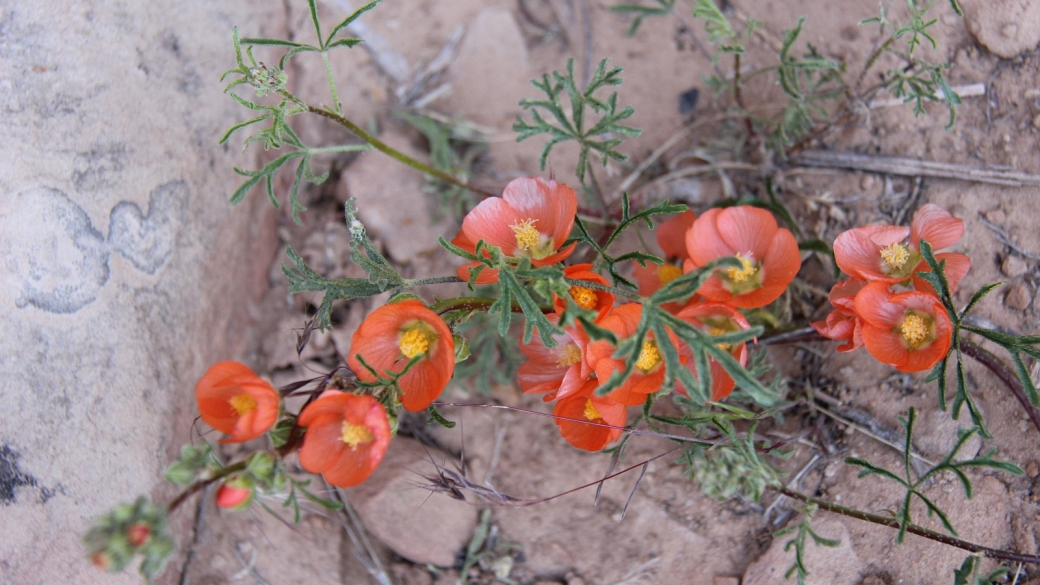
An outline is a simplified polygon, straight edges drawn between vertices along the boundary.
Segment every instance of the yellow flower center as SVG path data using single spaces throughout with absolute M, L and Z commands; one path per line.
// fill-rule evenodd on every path
M 652 369 L 661 361 L 661 357 L 659 351 L 655 342 L 649 340 L 644 342 L 638 358 L 634 366 L 645 373 Z
M 536 219 L 528 219 L 518 222 L 510 226 L 514 232 L 516 243 L 519 248 L 530 252 L 540 244 L 542 236 L 534 226 Z
M 910 252 L 907 244 L 894 243 L 880 250 L 880 254 L 884 262 L 890 270 L 897 271 L 902 270 L 910 258 Z
M 253 411 L 257 408 L 257 401 L 251 396 L 247 394 L 243 394 L 232 397 L 228 401 L 235 410 L 239 416 L 241 416 Z
M 719 327 L 712 327 L 709 331 L 709 335 L 716 336 L 721 335 L 729 333 L 727 330 Z M 727 351 L 731 348 L 731 344 L 727 343 L 720 343 L 716 344 L 718 348 L 724 350 L 722 351 Z
M 344 421 L 342 428 L 342 441 L 354 449 L 359 445 L 372 441 L 374 437 L 373 433 L 366 427 L 362 425 L 357 425 Z
M 406 358 L 411 359 L 418 355 L 425 354 L 428 350 L 430 345 L 434 340 L 435 336 L 429 333 L 424 332 L 421 328 L 415 327 L 403 333 L 399 339 L 398 343 L 400 351 Z
M 670 265 L 663 265 L 658 270 L 658 276 L 660 283 L 662 286 L 667 284 L 681 276 L 683 273 L 682 269 L 676 266 Z
M 594 309 L 597 301 L 597 296 L 594 290 L 581 286 L 572 286 L 569 290 L 570 295 L 577 305 L 585 309 Z
M 757 268 L 751 260 L 737 253 L 736 258 L 741 262 L 741 268 L 736 268 L 732 267 L 727 269 L 727 276 L 730 281 L 734 283 L 744 283 L 749 279 L 757 272 Z
M 916 349 L 922 345 L 930 336 L 930 329 L 928 324 L 924 318 L 910 312 L 904 319 L 899 328 L 900 335 L 911 349 Z
M 584 416 L 588 421 L 602 420 L 602 417 L 598 411 L 595 407 L 591 399 L 587 398 L 584 410 Z
M 582 358 L 582 353 L 579 347 L 574 344 L 569 344 L 563 348 L 557 361 L 557 365 L 563 367 L 570 367 L 580 362 Z

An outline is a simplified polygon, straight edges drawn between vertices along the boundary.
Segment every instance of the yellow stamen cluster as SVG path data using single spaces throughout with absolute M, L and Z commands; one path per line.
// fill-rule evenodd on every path
M 557 365 L 563 367 L 570 367 L 580 362 L 582 358 L 582 353 L 579 347 L 574 344 L 569 344 L 562 349 L 557 361 Z
M 518 222 L 510 226 L 514 233 L 517 247 L 523 250 L 531 251 L 540 244 L 542 236 L 534 226 L 536 219 L 528 219 Z
M 659 268 L 657 272 L 660 283 L 662 286 L 667 284 L 681 276 L 683 273 L 682 269 L 676 266 L 670 265 L 664 265 Z
M 408 330 L 401 335 L 398 342 L 399 349 L 406 358 L 411 359 L 428 351 L 430 345 L 434 340 L 434 335 L 427 333 L 417 327 Z
M 713 327 L 709 330 L 709 334 L 713 336 L 722 335 L 728 333 L 730 332 L 722 328 L 717 327 Z M 727 351 L 731 348 L 731 344 L 727 343 L 720 343 L 716 344 L 718 348 L 724 350 L 722 351 Z
M 655 342 L 649 340 L 644 342 L 637 360 L 634 366 L 645 373 L 655 367 L 661 360 L 660 354 Z
M 890 269 L 895 271 L 902 270 L 905 266 L 910 257 L 910 252 L 907 244 L 894 243 L 880 250 L 880 254 L 884 262 Z
M 578 286 L 572 286 L 569 290 L 570 295 L 577 305 L 585 309 L 594 309 L 597 302 L 597 296 L 594 290 L 586 287 Z
M 602 417 L 598 411 L 595 407 L 591 399 L 587 398 L 584 410 L 584 416 L 588 421 L 602 420 Z
M 372 441 L 374 437 L 373 433 L 366 427 L 362 425 L 357 425 L 344 421 L 342 428 L 342 441 L 354 449 L 359 445 Z
M 744 283 L 749 279 L 757 272 L 757 268 L 751 260 L 737 253 L 736 257 L 741 263 L 741 268 L 736 268 L 732 267 L 727 269 L 727 276 L 730 281 L 734 283 Z
M 925 319 L 910 312 L 904 319 L 899 328 L 900 334 L 907 344 L 912 349 L 916 349 L 929 339 L 930 331 L 928 324 Z
M 257 401 L 251 396 L 247 394 L 243 394 L 232 397 L 228 401 L 235 410 L 239 416 L 245 415 L 246 413 L 254 411 L 257 407 Z

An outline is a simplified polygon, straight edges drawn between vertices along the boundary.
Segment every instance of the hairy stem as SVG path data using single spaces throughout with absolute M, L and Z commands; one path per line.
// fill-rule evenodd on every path
M 305 107 L 310 112 L 332 120 L 343 126 L 376 149 L 404 164 L 423 173 L 433 176 L 441 180 L 476 193 L 489 197 L 497 196 L 495 194 L 463 182 L 444 172 L 408 156 L 384 143 L 348 119 L 334 111 L 324 108 L 320 108 L 300 101 L 286 92 L 282 94 Z
M 408 288 L 434 284 L 461 283 L 467 282 L 455 276 L 445 276 L 441 277 L 433 277 L 421 279 L 409 279 L 405 281 L 405 287 Z
M 332 73 L 329 59 L 326 52 L 321 53 L 323 61 L 331 94 L 334 111 L 342 115 L 342 109 Z
M 1040 556 L 1029 555 L 987 547 L 942 534 L 911 523 L 907 528 L 907 532 L 925 538 L 990 558 L 1006 561 L 1036 564 L 1040 564 Z M 783 495 L 807 504 L 814 504 L 821 509 L 844 516 L 898 529 L 900 525 L 899 520 L 888 516 L 883 516 L 869 513 L 836 504 L 797 492 L 781 485 L 771 486 L 774 490 Z

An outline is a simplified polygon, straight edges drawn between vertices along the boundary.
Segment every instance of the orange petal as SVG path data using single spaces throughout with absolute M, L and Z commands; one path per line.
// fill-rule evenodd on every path
M 905 307 L 890 302 L 893 295 L 888 288 L 888 284 L 881 282 L 872 282 L 865 287 L 855 296 L 855 311 L 863 320 L 872 326 L 885 329 L 889 331 L 899 325 L 905 315 Z
M 326 415 L 312 421 L 312 425 L 308 427 L 304 437 L 304 443 L 299 453 L 300 465 L 309 472 L 317 474 L 322 473 L 334 464 L 346 446 L 342 439 L 342 416 Z
M 956 292 L 959 283 L 967 274 L 970 269 L 971 261 L 966 255 L 957 253 L 941 253 L 935 255 L 937 261 L 946 261 L 944 272 L 947 278 L 951 293 Z M 934 289 L 931 284 L 916 275 L 917 272 L 932 272 L 926 261 L 922 261 L 914 270 L 913 282 L 915 290 L 935 295 L 939 294 Z
M 963 220 L 952 217 L 950 213 L 932 202 L 921 207 L 915 214 L 912 222 L 910 234 L 910 242 L 915 249 L 920 249 L 918 242 L 922 239 L 928 242 L 936 251 L 953 245 L 964 235 L 965 229 Z
M 694 224 L 686 236 L 686 244 L 689 257 L 694 267 L 700 267 L 718 258 L 732 256 L 740 251 L 728 247 L 719 232 L 716 222 L 722 210 L 714 208 L 707 211 L 695 220 Z
M 881 271 L 881 249 L 890 244 L 903 241 L 910 231 L 907 227 L 873 225 L 848 230 L 838 235 L 833 246 L 835 261 L 842 271 L 856 278 L 869 281 L 898 282 L 899 279 L 888 276 Z
M 501 198 L 495 197 L 489 197 L 481 202 L 465 216 L 462 226 L 462 230 L 468 240 L 475 244 L 482 239 L 488 244 L 499 247 L 505 255 L 512 256 L 516 254 L 516 238 L 512 226 L 531 217 L 522 215 Z M 535 227 L 541 231 L 541 226 L 536 223 Z
M 777 233 L 778 225 L 772 214 L 766 210 L 749 206 L 738 206 L 724 209 L 719 215 L 716 223 L 718 232 L 726 246 L 745 257 L 749 256 L 756 261 L 764 260 L 774 242 L 774 237 Z M 794 249 L 797 253 L 797 243 Z
M 686 234 L 693 225 L 696 217 L 693 211 L 687 210 L 660 224 L 657 228 L 657 241 L 662 250 L 667 257 L 683 260 L 690 257 L 686 247 Z

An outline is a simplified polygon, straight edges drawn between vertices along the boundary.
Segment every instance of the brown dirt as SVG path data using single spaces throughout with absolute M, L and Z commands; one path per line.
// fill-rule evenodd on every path
M 786 503 L 767 522 L 761 505 L 738 501 L 717 502 L 702 495 L 670 455 L 650 463 L 623 521 L 620 517 L 639 470 L 605 485 L 598 507 L 588 489 L 531 507 L 494 507 L 491 521 L 502 539 L 519 545 L 511 575 L 519 583 L 690 583 L 779 582 L 793 559 L 770 536 L 792 518 Z M 431 108 L 470 119 L 495 130 L 488 163 L 478 183 L 500 187 L 511 177 L 537 173 L 538 140 L 517 144 L 509 139 L 519 99 L 535 95 L 525 80 L 561 67 L 572 54 L 583 64 L 582 22 L 574 1 L 538 0 L 526 2 L 535 18 L 550 22 L 556 9 L 564 18 L 557 32 L 538 29 L 511 0 L 415 0 L 406 7 L 389 2 L 365 18 L 415 68 L 437 54 L 458 24 L 472 25 L 448 74 L 453 90 Z M 823 143 L 834 149 L 969 164 L 1004 165 L 1039 174 L 1040 57 L 1034 50 L 1007 61 L 979 48 L 963 23 L 941 2 L 937 56 L 954 62 L 950 84 L 989 83 L 989 96 L 965 98 L 954 131 L 944 131 L 945 110 L 933 104 L 927 116 L 915 118 L 908 106 L 873 109 L 869 119 L 829 134 Z M 917 203 L 935 202 L 965 220 L 967 233 L 957 248 L 973 257 L 973 268 L 960 287 L 959 300 L 984 283 L 1007 279 L 1009 285 L 983 302 L 976 315 L 1017 332 L 1035 332 L 1040 321 L 1033 299 L 1040 274 L 1034 259 L 1012 252 L 980 218 L 1004 229 L 1021 250 L 1040 253 L 1037 189 L 997 187 L 926 178 Z M 637 163 L 688 121 L 678 110 L 679 95 L 693 87 L 702 88 L 696 117 L 711 115 L 713 99 L 700 80 L 712 67 L 675 19 L 650 18 L 634 38 L 624 37 L 629 23 L 607 9 L 613 2 L 589 0 L 593 63 L 603 56 L 626 68 L 619 102 L 636 107 L 631 123 L 646 132 L 623 146 Z M 1034 484 L 1040 476 L 1040 438 L 1008 391 L 988 372 L 972 364 L 967 377 L 995 439 L 972 448 L 998 446 L 1000 456 L 1027 469 L 1027 478 L 974 472 L 976 497 L 966 504 L 957 484 L 944 476 L 928 488 L 966 540 L 1033 554 L 1037 549 L 1037 509 Z M 577 451 L 563 442 L 550 419 L 495 409 L 444 409 L 460 427 L 428 431 L 435 443 L 456 454 L 465 449 L 471 478 L 519 498 L 543 498 L 603 477 L 609 458 Z M 773 348 L 769 358 L 784 374 L 839 399 L 836 410 L 856 409 L 875 422 L 878 434 L 896 430 L 911 405 L 920 411 L 919 449 L 926 458 L 942 458 L 959 424 L 937 408 L 934 385 L 877 364 L 864 353 L 837 354 L 831 344 Z M 403 247 L 390 242 L 438 235 L 422 225 L 394 231 L 393 214 L 433 208 L 418 190 L 419 176 L 374 153 L 359 162 L 342 161 L 345 179 L 336 187 L 309 192 L 312 208 L 302 229 L 286 223 L 282 238 L 336 275 L 348 275 L 336 202 L 355 195 L 363 212 L 391 217 L 372 233 L 392 252 Z M 847 541 L 837 553 L 814 553 L 822 567 L 809 583 L 948 583 L 966 553 L 912 536 L 896 547 L 892 530 L 820 513 L 821 531 Z M 790 168 L 780 176 L 780 191 L 810 232 L 828 240 L 849 226 L 890 220 L 891 209 L 903 206 L 914 181 L 861 173 Z M 876 478 L 861 479 L 841 459 L 852 454 L 894 469 L 900 466 L 899 454 L 868 435 L 827 419 L 817 435 L 827 449 L 799 445 L 793 458 L 778 464 L 793 475 L 817 455 L 821 457 L 798 485 L 829 500 L 881 514 L 896 508 L 900 492 Z M 803 14 L 808 17 L 805 39 L 858 74 L 877 29 L 855 23 L 876 13 L 875 0 L 836 2 L 800 0 L 731 3 L 767 23 L 766 34 L 775 40 Z M 329 369 L 346 350 L 352 329 L 379 299 L 342 307 L 336 317 L 345 325 L 312 343 L 302 365 L 295 359 L 293 326 L 302 327 L 307 298 L 287 300 L 284 278 L 272 269 L 268 334 L 254 356 L 279 383 L 300 378 L 308 368 Z M 422 146 L 415 132 L 388 117 L 395 84 L 379 71 L 368 54 L 358 48 L 338 64 L 345 109 L 356 120 L 373 120 L 395 141 Z M 404 552 L 382 551 L 395 583 L 455 582 L 453 569 L 430 571 L 403 558 Z M 721 193 L 717 180 L 708 178 L 671 187 L 701 209 Z M 403 268 L 406 274 L 444 274 L 454 263 L 439 251 L 427 252 Z M 623 462 L 630 465 L 668 450 L 671 444 L 657 439 L 634 439 Z M 349 177 L 356 169 L 373 182 L 388 176 L 412 192 L 390 196 Z M 503 386 L 491 401 L 545 411 L 542 403 Z M 300 93 L 322 90 L 318 67 L 300 67 Z M 571 184 L 570 153 L 563 149 L 551 158 L 556 176 Z M 344 138 L 326 125 L 310 121 L 306 133 L 327 143 Z M 753 65 L 769 63 L 769 43 L 756 37 L 747 61 Z M 829 288 L 825 267 L 810 259 L 801 275 Z M 751 94 L 755 103 L 766 107 L 781 95 L 778 87 L 764 85 Z M 599 174 L 604 185 L 616 186 L 628 171 L 617 165 Z M 485 400 L 471 389 L 457 387 L 445 399 L 465 402 Z M 696 134 L 688 149 L 717 140 L 718 134 Z M 306 31 L 306 16 L 294 7 L 295 31 Z M 794 417 L 779 432 L 795 433 L 806 420 Z M 942 528 L 915 507 L 915 518 L 927 527 Z M 430 465 L 408 464 L 409 472 L 431 473 Z M 490 571 L 477 571 L 472 582 L 490 582 Z M 683 19 L 706 37 L 684 7 Z M 1019 582 L 1040 573 L 1027 566 Z M 331 18 L 342 13 L 331 2 L 326 11 Z M 341 576 L 349 581 L 364 573 L 344 571 Z M 492 55 L 509 66 L 493 67 Z

